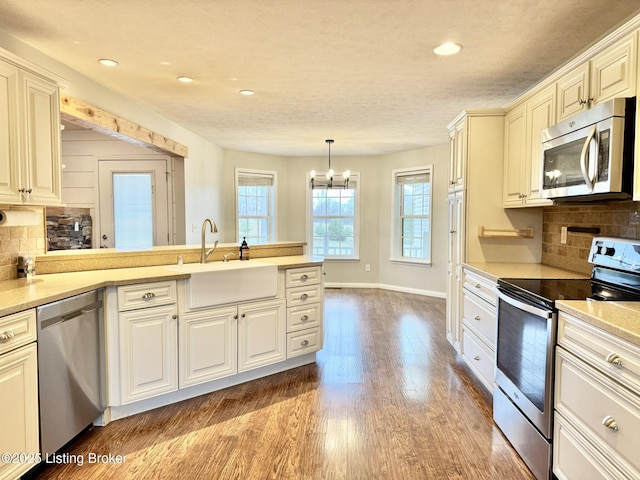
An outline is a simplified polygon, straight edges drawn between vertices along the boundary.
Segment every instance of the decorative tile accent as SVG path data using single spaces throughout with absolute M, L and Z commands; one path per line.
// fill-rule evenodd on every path
M 636 239 L 640 239 L 640 203 L 629 201 L 600 204 L 564 205 L 544 207 L 543 214 L 543 230 L 542 263 L 590 275 L 592 265 L 588 263 L 587 259 L 593 236 L 606 236 Z M 583 233 L 568 232 L 566 245 L 561 243 L 561 228 L 570 226 L 591 227 L 601 228 L 598 235 Z
M 48 208 L 46 215 L 47 241 L 48 251 L 58 250 L 89 249 L 92 247 L 92 221 L 89 208 Z

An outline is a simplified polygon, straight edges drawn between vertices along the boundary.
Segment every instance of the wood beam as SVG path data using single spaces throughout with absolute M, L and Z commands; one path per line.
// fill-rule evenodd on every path
M 133 144 L 174 156 L 188 157 L 188 147 L 123 118 L 114 115 L 68 95 L 61 94 L 60 108 L 62 120 L 86 128 L 91 129 Z

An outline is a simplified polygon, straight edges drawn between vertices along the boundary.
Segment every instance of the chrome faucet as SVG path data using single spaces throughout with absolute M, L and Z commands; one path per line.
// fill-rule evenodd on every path
M 216 233 L 218 232 L 216 224 L 210 219 L 208 218 L 203 221 L 201 236 L 201 263 L 206 263 L 209 256 L 215 249 L 218 243 L 218 240 L 215 241 L 213 248 L 205 252 L 205 238 L 206 228 L 207 222 L 210 226 L 211 233 Z

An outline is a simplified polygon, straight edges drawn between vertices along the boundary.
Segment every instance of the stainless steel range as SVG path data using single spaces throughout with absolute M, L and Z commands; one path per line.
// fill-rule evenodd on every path
M 538 479 L 552 479 L 552 453 L 554 364 L 557 324 L 556 300 L 574 300 L 587 299 L 592 301 L 615 300 L 640 301 L 640 241 L 599 237 L 593 239 L 588 261 L 594 265 L 590 279 L 498 279 L 498 305 L 495 379 L 493 400 L 494 420 Z

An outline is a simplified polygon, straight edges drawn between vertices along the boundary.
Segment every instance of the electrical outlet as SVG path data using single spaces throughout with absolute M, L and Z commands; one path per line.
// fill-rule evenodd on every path
M 365 270 L 366 272 L 370 272 L 371 271 L 371 267 L 370 264 L 366 264 L 365 266 Z
M 567 242 L 567 226 L 562 226 L 561 229 L 561 238 L 560 240 L 561 244 L 566 244 Z

